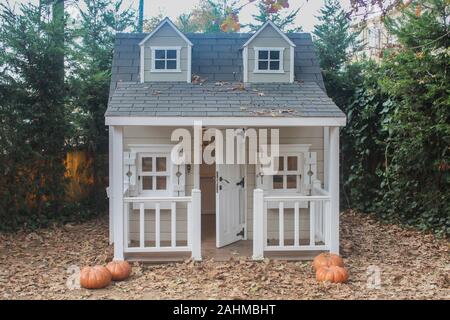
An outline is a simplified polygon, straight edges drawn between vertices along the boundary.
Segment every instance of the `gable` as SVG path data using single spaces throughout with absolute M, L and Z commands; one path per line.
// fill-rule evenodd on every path
M 249 47 L 286 47 L 286 48 L 290 47 L 290 43 L 276 31 L 272 26 L 269 25 L 265 28 L 257 35 L 246 45 Z
M 168 24 L 165 24 L 155 32 L 152 36 L 147 38 L 141 45 L 148 46 L 150 45 L 155 46 L 186 46 L 187 44 L 185 40 Z
M 261 26 L 259 30 L 256 31 L 244 45 L 243 47 L 247 47 L 248 46 L 258 38 L 259 38 L 262 33 L 263 37 L 265 33 L 269 32 L 265 35 L 275 41 L 280 37 L 281 38 L 285 41 L 287 45 L 291 47 L 295 47 L 296 45 L 288 38 L 286 34 L 281 31 L 272 21 L 268 20 Z
M 165 18 L 156 26 L 154 30 L 143 39 L 138 45 L 142 46 L 150 39 L 162 32 L 162 37 L 168 36 L 170 37 L 177 36 L 182 39 L 185 43 L 186 45 L 191 46 L 192 46 L 192 44 L 188 38 L 173 24 L 169 18 Z

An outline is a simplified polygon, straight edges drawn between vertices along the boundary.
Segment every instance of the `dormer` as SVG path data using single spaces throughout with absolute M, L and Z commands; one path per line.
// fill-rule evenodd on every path
M 244 82 L 255 83 L 266 83 L 275 82 L 290 83 L 294 82 L 294 49 L 296 45 L 271 21 L 266 21 L 261 27 L 243 46 L 243 78 Z
M 181 81 L 191 82 L 191 65 L 192 47 L 193 45 L 189 39 L 174 25 L 170 19 L 167 17 L 160 22 L 156 28 L 139 43 L 140 49 L 140 82 L 149 82 L 156 81 L 160 82 Z

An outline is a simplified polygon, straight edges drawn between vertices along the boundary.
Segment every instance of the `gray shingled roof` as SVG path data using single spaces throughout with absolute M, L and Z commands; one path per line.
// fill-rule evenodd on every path
M 106 116 L 127 115 L 163 115 L 168 116 L 191 115 L 202 116 L 226 115 L 235 116 L 249 115 L 260 116 L 264 115 L 258 113 L 240 112 L 241 108 L 250 108 L 249 102 L 255 101 L 259 104 L 252 107 L 267 110 L 274 108 L 296 108 L 298 112 L 282 114 L 284 116 L 328 116 L 343 117 L 344 115 L 324 93 L 324 84 L 319 65 L 310 34 L 304 33 L 287 34 L 289 38 L 296 44 L 295 51 L 295 80 L 304 84 L 268 84 L 252 85 L 263 89 L 265 96 L 258 96 L 252 90 L 236 93 L 220 92 L 214 84 L 219 81 L 236 82 L 242 81 L 243 75 L 242 46 L 252 34 L 236 33 L 199 34 L 193 33 L 185 35 L 194 45 L 192 49 L 192 73 L 198 75 L 207 81 L 202 86 L 183 83 L 150 83 L 140 84 L 139 73 L 140 54 L 139 43 L 147 34 L 137 33 L 118 33 L 116 37 L 112 67 L 112 77 L 110 91 L 110 101 Z M 153 96 L 152 91 L 162 91 L 161 95 Z M 193 106 L 198 100 L 202 98 L 204 103 Z M 229 106 L 225 102 L 233 97 Z M 221 110 L 220 106 L 226 106 L 226 110 Z
M 203 116 L 240 117 L 244 116 L 277 117 L 346 117 L 315 82 L 296 83 L 278 83 L 250 84 L 244 88 L 241 83 L 221 82 L 215 83 L 191 84 L 184 82 L 158 82 L 147 83 L 123 82 L 118 84 L 117 88 L 111 97 L 106 116 Z

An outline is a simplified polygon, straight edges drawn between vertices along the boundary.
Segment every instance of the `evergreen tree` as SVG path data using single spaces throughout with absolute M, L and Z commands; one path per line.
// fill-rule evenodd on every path
M 62 1 L 53 4 L 53 11 L 49 3 L 44 2 L 37 6 L 31 4 L 21 5 L 17 12 L 8 5 L 1 5 L 0 10 L 0 55 L 0 116 L 2 123 L 0 145 L 0 211 L 1 227 L 6 228 L 24 224 L 38 225 L 61 214 L 65 190 L 65 171 L 64 162 L 67 135 L 70 127 L 67 122 L 68 111 L 65 104 L 64 65 L 64 55 L 65 19 Z
M 322 69 L 326 72 L 331 72 L 339 70 L 349 58 L 351 49 L 355 49 L 359 47 L 359 44 L 357 40 L 358 33 L 350 29 L 350 22 L 345 11 L 342 8 L 339 0 L 326 0 L 324 6 L 320 11 L 321 15 L 318 17 L 319 23 L 314 29 L 315 43 L 316 49 L 321 62 Z
M 73 144 L 87 151 L 90 159 L 92 159 L 93 183 L 90 197 L 93 202 L 94 208 L 98 213 L 106 203 L 105 184 L 108 173 L 108 132 L 104 122 L 104 116 L 107 106 L 111 79 L 112 59 L 115 34 L 126 30 L 132 30 L 135 22 L 135 12 L 123 7 L 123 0 L 116 0 L 113 4 L 108 0 L 84 0 L 83 5 L 78 8 L 80 18 L 76 26 L 76 31 L 79 41 L 76 41 L 73 50 L 74 71 L 71 80 L 72 98 L 73 108 L 77 111 L 72 115 L 79 131 L 73 134 L 76 139 Z
M 295 27 L 295 20 L 301 8 L 299 8 L 289 11 L 287 7 L 279 10 L 272 10 L 268 8 L 269 2 L 261 1 L 257 4 L 258 12 L 259 13 L 251 16 L 256 20 L 256 23 L 251 23 L 247 26 L 253 31 L 258 30 L 267 20 L 271 20 L 281 31 L 289 33 L 298 32 L 302 32 L 302 27 Z

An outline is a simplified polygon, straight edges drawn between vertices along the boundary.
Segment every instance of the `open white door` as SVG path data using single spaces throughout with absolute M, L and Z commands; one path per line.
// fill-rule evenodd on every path
M 224 164 L 220 165 L 216 165 L 216 182 L 217 186 L 216 191 L 216 246 L 219 248 L 243 239 L 244 235 L 244 221 L 243 217 L 244 211 L 244 176 L 241 169 L 241 165 L 237 164 L 227 165 L 229 164 Z

